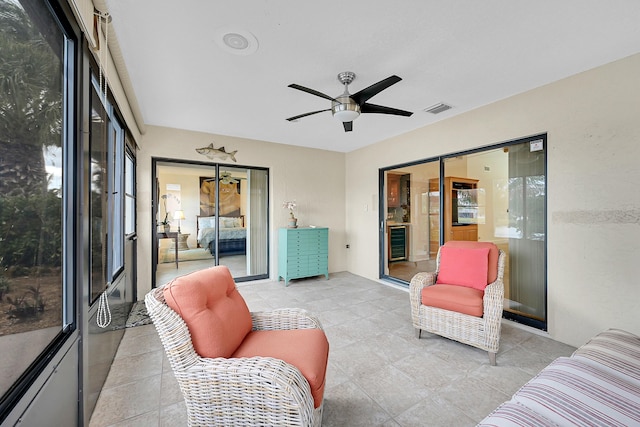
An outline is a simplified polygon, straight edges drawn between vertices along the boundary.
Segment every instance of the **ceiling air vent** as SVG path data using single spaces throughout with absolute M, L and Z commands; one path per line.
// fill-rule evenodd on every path
M 429 113 L 436 114 L 443 112 L 452 108 L 452 106 L 443 103 L 439 103 L 425 109 L 424 111 Z

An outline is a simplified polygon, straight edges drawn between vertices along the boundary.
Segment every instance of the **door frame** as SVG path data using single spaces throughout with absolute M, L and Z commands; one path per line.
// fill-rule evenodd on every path
M 159 195 L 156 190 L 156 184 L 158 176 L 157 171 L 158 163 L 171 163 L 177 165 L 183 165 L 200 166 L 206 168 L 210 168 L 215 172 L 215 176 L 219 176 L 220 168 L 236 168 L 251 170 L 262 170 L 267 171 L 267 179 L 269 169 L 264 167 L 199 161 L 195 160 L 189 160 L 151 156 L 151 186 L 152 190 L 150 220 L 151 231 L 152 264 L 151 281 L 152 289 L 157 287 L 156 279 L 158 260 L 158 237 L 156 221 L 158 211 L 160 204 Z M 266 240 L 267 248 L 266 252 L 267 260 L 267 272 L 264 274 L 234 278 L 235 282 L 241 282 L 268 278 L 270 273 L 269 271 L 270 261 L 270 221 L 269 202 L 267 202 L 267 221 L 265 225 L 267 232 Z M 215 265 L 219 263 L 218 251 L 216 250 Z M 216 198 L 220 193 L 216 190 Z M 215 206 L 219 206 L 218 202 Z
M 544 232 L 545 236 L 543 254 L 544 264 L 543 269 L 544 285 L 543 283 L 545 320 L 539 320 L 527 317 L 503 310 L 503 318 L 510 320 L 545 331 L 547 330 L 548 320 L 548 231 L 547 198 L 548 192 L 547 167 L 548 141 L 546 132 L 534 135 L 475 148 L 463 151 L 449 153 L 438 156 L 390 166 L 379 169 L 378 177 L 379 181 L 379 200 L 378 204 L 379 218 L 379 278 L 405 287 L 409 286 L 409 282 L 390 276 L 384 272 L 387 261 L 385 254 L 385 248 L 387 244 L 387 239 L 385 231 L 385 226 L 387 211 L 387 205 L 385 181 L 385 174 L 390 171 L 435 161 L 439 161 L 439 191 L 441 195 L 444 191 L 445 163 L 447 159 L 504 148 L 538 140 L 542 140 L 544 145 L 544 165 L 545 183 L 544 206 Z M 444 218 L 442 214 L 444 210 L 444 199 L 440 196 L 440 216 L 439 220 L 440 234 L 440 246 L 444 244 Z

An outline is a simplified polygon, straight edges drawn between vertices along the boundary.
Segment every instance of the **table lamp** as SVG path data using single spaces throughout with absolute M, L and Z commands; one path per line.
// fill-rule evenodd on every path
M 174 210 L 173 218 L 174 220 L 178 220 L 178 234 L 181 234 L 180 225 L 180 221 L 185 219 L 185 216 L 183 211 L 181 210 L 176 210 L 175 212 Z

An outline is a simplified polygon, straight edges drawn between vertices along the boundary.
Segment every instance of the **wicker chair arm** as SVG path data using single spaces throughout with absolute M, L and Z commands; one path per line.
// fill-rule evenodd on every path
M 312 425 L 314 406 L 309 384 L 297 368 L 281 360 L 267 357 L 252 357 L 235 359 L 215 358 L 211 359 L 203 358 L 196 365 L 174 373 L 185 381 L 181 381 L 184 397 L 193 402 L 200 401 L 204 419 L 189 420 L 194 425 L 207 425 L 214 417 L 216 425 L 231 425 L 242 419 L 245 425 Z M 216 402 L 216 411 L 212 415 L 212 408 L 206 402 Z M 188 414 L 195 417 L 199 414 Z
M 322 326 L 318 318 L 312 315 L 304 309 L 292 308 L 284 308 L 270 311 L 260 312 L 251 312 L 253 326 L 253 330 L 278 330 L 301 329 L 322 329 Z
M 483 304 L 484 312 L 483 316 L 487 319 L 500 319 L 502 315 L 504 303 L 504 285 L 502 280 L 497 280 L 489 285 L 484 289 Z
M 504 266 L 506 255 L 502 250 L 499 251 L 498 270 L 498 276 L 496 280 L 485 287 L 483 299 L 484 315 L 485 319 L 489 320 L 491 319 L 497 322 L 501 320 L 504 304 L 504 284 L 503 280 L 504 272 Z
M 421 297 L 422 289 L 428 286 L 435 284 L 436 278 L 436 272 L 420 272 L 413 276 L 410 283 L 410 299 L 412 307 L 418 309 L 421 303 Z

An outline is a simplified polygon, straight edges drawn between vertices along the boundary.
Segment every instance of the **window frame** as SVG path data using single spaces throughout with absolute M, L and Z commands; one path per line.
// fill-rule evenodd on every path
M 125 152 L 127 151 L 126 134 L 124 123 L 117 112 L 115 104 L 110 98 L 104 99 L 104 93 L 101 93 L 98 78 L 93 69 L 91 73 L 90 98 L 97 94 L 97 100 L 105 114 L 105 127 L 106 147 L 102 147 L 106 152 L 106 179 L 107 183 L 106 194 L 106 202 L 100 206 L 102 215 L 106 215 L 107 238 L 101 248 L 105 256 L 104 265 L 105 272 L 104 283 L 97 284 L 93 283 L 93 278 L 89 282 L 89 302 L 91 306 L 97 302 L 100 294 L 109 288 L 111 284 L 116 282 L 125 269 L 124 249 L 125 243 L 125 179 L 124 175 L 125 163 Z M 94 107 L 91 103 L 88 107 L 90 115 Z M 90 207 L 90 217 L 93 218 L 92 207 Z M 95 232 L 91 228 L 90 233 Z
M 46 0 L 43 6 L 49 13 L 47 22 L 57 28 L 62 36 L 61 83 L 62 100 L 61 129 L 62 168 L 61 237 L 62 254 L 61 265 L 61 303 L 62 315 L 59 331 L 5 393 L 0 396 L 0 423 L 4 422 L 21 401 L 41 379 L 42 374 L 47 370 L 52 361 L 57 360 L 69 345 L 69 339 L 76 333 L 78 325 L 77 296 L 77 284 L 81 275 L 81 266 L 78 248 L 82 226 L 81 222 L 76 220 L 81 214 L 82 164 L 82 147 L 80 143 L 80 133 L 77 129 L 80 122 L 80 111 L 81 83 L 79 79 L 81 55 L 78 28 L 72 24 L 68 17 L 72 16 L 67 4 L 62 4 L 54 0 Z M 39 19 L 45 18 L 45 14 L 40 14 Z

